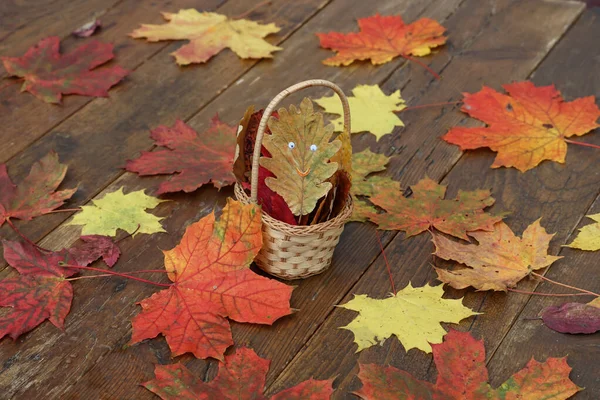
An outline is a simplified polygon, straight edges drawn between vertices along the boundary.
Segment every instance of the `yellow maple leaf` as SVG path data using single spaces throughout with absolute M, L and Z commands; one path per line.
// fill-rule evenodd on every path
M 364 295 L 355 295 L 353 299 L 340 307 L 360 313 L 349 325 L 340 328 L 352 331 L 355 337 L 354 341 L 358 346 L 357 352 L 377 344 L 381 344 L 386 339 L 394 335 L 400 340 L 406 351 L 413 348 L 417 348 L 428 353 L 432 351 L 430 343 L 441 343 L 446 332 L 439 322 L 454 323 L 459 323 L 462 319 L 479 314 L 463 306 L 462 299 L 442 299 L 444 293 L 442 285 L 434 286 L 413 287 L 410 283 L 405 288 L 385 299 L 374 299 Z
M 406 107 L 399 90 L 388 96 L 384 94 L 378 85 L 358 85 L 352 90 L 353 96 L 348 97 L 350 107 L 351 119 L 351 129 L 352 133 L 369 132 L 375 135 L 378 140 L 385 135 L 391 133 L 395 126 L 404 126 L 404 124 L 394 113 L 402 110 Z M 334 97 L 323 97 L 314 101 L 328 113 L 342 115 L 342 106 L 338 99 Z M 343 120 L 341 116 L 339 118 L 332 120 L 337 131 L 341 131 L 343 127 Z
M 203 63 L 224 49 L 229 48 L 242 58 L 271 58 L 274 51 L 282 50 L 281 48 L 270 44 L 263 39 L 267 35 L 277 32 L 281 29 L 273 23 L 264 25 L 256 22 L 243 19 L 235 20 L 220 14 L 208 12 L 199 12 L 194 9 L 183 9 L 176 13 L 162 13 L 168 23 L 161 25 L 154 25 L 144 24 L 129 35 L 134 38 L 147 38 L 148 41 L 153 42 L 164 40 L 182 40 L 187 39 L 191 41 L 172 53 L 178 65 L 187 65 L 191 63 Z
M 571 244 L 564 246 L 567 247 L 575 248 L 583 250 L 592 251 L 600 250 L 600 213 L 596 214 L 586 216 L 597 223 L 595 223 L 585 226 L 579 230 L 579 234 Z
M 146 212 L 145 209 L 152 209 L 165 200 L 160 200 L 154 197 L 146 195 L 143 190 L 132 192 L 128 194 L 123 194 L 123 187 L 113 192 L 107 193 L 102 199 L 92 200 L 93 205 L 83 206 L 81 211 L 67 225 L 83 225 L 82 235 L 98 235 L 115 236 L 118 229 L 122 229 L 130 233 L 145 233 L 150 234 L 160 232 L 166 232 L 160 223 L 161 218 L 155 216 Z

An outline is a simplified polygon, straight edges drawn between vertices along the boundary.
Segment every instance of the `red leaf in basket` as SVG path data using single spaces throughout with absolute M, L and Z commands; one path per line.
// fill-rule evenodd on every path
M 20 91 L 28 91 L 40 99 L 48 103 L 61 103 L 62 94 L 77 94 L 98 97 L 107 97 L 109 88 L 115 85 L 130 72 L 119 66 L 113 66 L 95 69 L 113 58 L 113 45 L 94 40 L 87 42 L 67 54 L 59 54 L 60 37 L 47 37 L 29 49 L 22 57 L 1 57 L 5 68 L 10 75 L 19 77 L 25 80 Z
M 76 189 L 71 189 L 56 191 L 64 178 L 67 171 L 67 166 L 59 163 L 58 156 L 55 152 L 50 152 L 39 161 L 34 163 L 28 176 L 18 185 L 14 185 L 7 173 L 6 164 L 0 164 L 0 226 L 11 217 L 23 220 L 30 220 L 35 217 L 48 213 L 64 204 L 64 202 L 72 196 Z
M 262 246 L 261 217 L 258 205 L 245 205 L 229 199 L 220 219 L 216 222 L 214 212 L 188 227 L 179 245 L 165 253 L 165 266 L 173 285 L 141 301 L 142 312 L 133 319 L 132 344 L 161 334 L 165 336 L 174 356 L 191 351 L 198 358 L 214 357 L 222 361 L 224 352 L 233 342 L 227 317 L 239 322 L 271 324 L 280 317 L 291 313 L 289 302 L 293 287 L 255 274 L 248 268 Z
M 210 182 L 217 188 L 233 184 L 236 180 L 232 172 L 236 142 L 236 128 L 221 122 L 216 115 L 211 121 L 210 127 L 200 135 L 181 120 L 176 121 L 173 129 L 162 125 L 150 132 L 157 145 L 166 147 L 166 150 L 143 152 L 139 158 L 127 161 L 126 170 L 143 175 L 171 174 L 179 172 L 169 180 L 159 185 L 158 194 L 181 191 L 190 192 Z
M 165 400 L 187 400 L 210 399 L 235 400 L 264 400 L 268 399 L 262 393 L 270 361 L 259 357 L 254 351 L 248 348 L 238 348 L 235 353 L 226 356 L 224 365 L 220 366 L 218 374 L 211 382 L 205 382 L 200 378 L 195 376 L 181 363 L 155 366 L 155 379 L 144 383 L 145 387 Z M 331 380 L 318 381 L 311 379 L 276 394 L 269 399 L 274 400 L 328 400 L 333 392 Z

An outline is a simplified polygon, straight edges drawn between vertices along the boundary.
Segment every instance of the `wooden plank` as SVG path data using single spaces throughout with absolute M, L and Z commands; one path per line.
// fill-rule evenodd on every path
M 88 347 L 93 343 L 96 343 L 96 347 L 101 345 L 106 346 L 114 346 L 115 341 L 122 339 L 114 336 L 115 332 L 121 332 L 121 336 L 125 334 L 129 326 L 129 319 L 138 312 L 135 306 L 123 311 L 123 304 L 131 304 L 136 300 L 140 299 L 152 292 L 152 288 L 144 288 L 128 285 L 129 286 L 117 294 L 111 293 L 103 294 L 99 293 L 94 296 L 93 304 L 102 304 L 103 309 L 107 308 L 111 308 L 113 312 L 112 316 L 103 312 L 102 317 L 98 316 L 98 320 L 107 321 L 114 321 L 115 314 L 123 320 L 119 323 L 115 323 L 111 325 L 109 331 L 101 335 L 97 333 L 97 329 L 103 329 L 98 326 L 97 320 L 90 321 L 88 305 L 84 305 L 87 311 L 77 311 L 74 304 L 72 316 L 72 322 L 68 322 L 67 332 L 72 325 L 76 331 L 82 332 L 86 332 L 83 327 L 84 325 L 88 331 L 90 326 L 94 327 L 95 335 L 79 335 L 73 331 L 69 332 L 69 336 L 76 336 L 85 342 L 78 345 L 86 347 L 86 342 Z M 106 364 L 101 360 L 102 364 L 93 369 L 80 380 L 81 384 L 74 387 L 72 391 L 66 393 L 85 393 L 84 397 L 89 396 L 93 397 L 98 391 L 105 390 L 104 386 L 98 387 L 96 382 L 111 382 L 115 380 L 119 382 L 123 382 L 123 380 L 130 382 L 137 376 L 138 369 L 132 368 L 132 377 L 129 377 L 124 370 L 114 363 L 122 362 L 125 363 L 132 359 L 123 355 L 119 352 L 115 350 L 111 355 Z M 157 245 L 153 240 L 159 240 L 160 238 L 149 237 L 150 242 L 144 244 L 142 248 L 171 248 L 176 244 L 180 235 L 183 231 L 183 221 L 193 221 L 198 219 L 198 213 L 197 206 L 192 206 L 189 204 L 180 208 L 178 201 L 165 205 L 168 207 L 177 206 L 177 217 L 180 218 L 178 228 L 172 231 L 178 231 L 177 240 L 172 240 L 169 244 L 161 243 Z M 59 359 L 64 356 L 65 350 L 60 350 L 60 347 L 66 345 L 49 337 L 50 333 L 46 335 L 34 332 L 28 335 L 28 339 L 38 344 L 36 337 L 44 337 L 42 343 L 48 343 L 48 347 L 42 350 L 46 355 L 42 358 L 52 360 Z M 60 247 L 61 242 L 65 245 L 76 238 L 77 231 L 64 231 L 62 226 L 58 231 L 52 233 L 48 238 L 52 245 Z M 131 397 L 136 397 L 144 395 L 143 391 L 140 392 L 139 388 L 130 384 L 126 385 L 116 385 L 119 391 L 117 396 L 126 398 Z M 161 358 L 146 350 L 138 351 L 138 348 L 143 346 L 137 346 L 126 351 L 134 351 L 147 361 L 147 366 L 143 367 L 145 369 L 151 369 L 151 362 L 161 361 Z M 130 187 L 134 184 L 139 186 L 141 182 L 147 185 L 156 180 L 141 180 L 136 177 L 129 175 L 119 180 L 119 182 L 112 185 L 109 190 L 113 190 L 124 182 L 131 182 L 125 186 Z M 321 20 L 320 24 L 324 26 L 334 19 L 339 18 L 339 9 L 334 8 L 330 10 L 330 7 L 336 7 L 337 2 L 323 11 L 329 13 L 328 19 Z M 162 266 L 162 258 L 156 254 L 152 256 L 148 255 L 148 260 L 143 263 L 144 268 L 152 268 L 152 264 L 158 267 Z M 86 282 L 81 282 L 80 287 L 85 287 L 85 289 L 81 289 L 84 293 L 97 292 L 97 285 L 90 283 L 88 287 Z M 19 366 L 11 373 L 21 377 L 22 372 L 21 367 L 29 371 L 32 366 L 23 365 L 16 362 L 12 366 Z M 315 301 L 318 293 L 312 292 L 305 292 L 304 300 L 308 305 Z M 280 62 L 283 63 L 284 71 L 290 69 L 289 65 L 299 64 L 297 60 L 290 60 L 282 58 Z M 207 196 L 207 192 L 201 190 L 202 194 L 201 198 L 206 202 L 212 196 Z M 16 348 L 11 348 L 7 353 L 3 354 L 3 357 L 14 355 Z M 366 8 L 367 7 L 374 7 L 365 3 L 363 11 L 371 13 L 375 10 Z M 317 23 L 322 15 L 318 14 L 309 24 Z M 330 69 L 323 67 L 317 62 L 313 65 L 336 73 L 335 69 Z M 35 395 L 34 388 L 24 393 L 23 395 Z M 306 336 L 297 342 L 296 349 L 306 340 Z M 52 393 L 61 393 L 62 389 L 54 388 Z M 291 331 L 299 329 L 291 324 L 288 328 Z M 295 47 L 293 44 L 295 36 L 290 41 L 289 45 L 291 48 Z M 20 360 L 27 358 L 22 349 Z M 446 15 L 452 12 L 452 8 L 444 11 Z M 100 342 L 92 342 L 92 338 L 99 338 Z M 411 10 L 408 8 L 406 15 L 411 16 Z M 208 202 L 209 209 L 213 207 L 213 202 Z M 304 43 L 305 34 L 298 43 Z M 297 55 L 303 59 L 306 57 L 303 53 Z M 73 380 L 70 380 L 64 384 L 65 388 Z M 265 88 L 268 88 L 270 83 L 265 81 Z M 320 291 L 325 287 L 320 285 L 317 289 Z M 38 347 L 36 355 L 40 356 L 40 349 Z M 352 16 L 348 15 L 348 21 L 352 21 Z M 319 298 L 320 301 L 327 293 L 324 293 Z M 307 25 L 306 29 L 313 31 L 311 27 Z M 277 332 L 271 329 L 271 336 Z M 123 266 L 127 266 L 127 261 L 124 260 Z M 330 306 L 331 302 L 321 303 Z M 82 318 L 81 322 L 74 322 L 80 318 Z M 396 4 L 396 11 L 401 11 Z M 89 341 L 86 341 L 85 337 L 90 337 Z M 289 358 L 295 354 L 290 352 Z M 255 90 L 260 92 L 260 87 Z M 52 333 L 52 328 L 47 331 Z M 274 63 L 279 62 L 275 58 Z M 336 280 L 342 277 L 336 276 Z M 311 329 L 310 324 L 306 328 Z M 263 338 L 265 344 L 267 338 Z M 435 13 L 431 16 L 437 17 Z M 205 211 L 206 207 L 200 209 Z M 203 368 L 202 364 L 198 368 Z M 144 289 L 145 293 L 140 291 Z M 40 330 L 45 329 L 42 326 Z M 116 309 L 122 310 L 117 312 Z M 242 112 L 240 109 L 238 114 Z M 315 287 L 309 289 L 314 290 Z M 89 307 L 93 307 L 90 303 Z M 136 392 L 128 392 L 132 390 Z M 103 326 L 106 325 L 103 321 Z M 73 378 L 76 380 L 80 378 Z
M 20 93 L 20 82 L 11 87 L 0 91 L 0 124 L 3 128 L 0 132 L 0 142 L 4 144 L 0 157 L 0 163 L 6 162 L 49 131 L 94 99 L 83 96 L 65 96 L 62 105 L 58 106 L 44 103 L 28 93 Z M 204 0 L 200 3 L 195 0 L 178 0 L 174 5 L 172 1 L 165 0 L 143 3 L 136 0 L 125 0 L 101 16 L 104 26 L 93 38 L 97 40 L 115 44 L 115 58 L 113 62 L 127 69 L 134 70 L 162 49 L 168 46 L 168 42 L 149 44 L 145 41 L 132 39 L 128 34 L 142 23 L 162 23 L 164 19 L 159 12 L 166 10 L 175 11 L 181 8 L 197 7 L 206 10 L 213 10 L 224 3 L 224 0 Z M 65 53 L 83 44 L 82 40 L 70 36 L 61 42 L 61 51 Z M 69 25 L 66 21 L 62 25 Z
M 579 4 L 536 1 L 511 3 L 489 18 L 489 27 L 475 41 L 471 48 L 454 59 L 442 73 L 443 80 L 430 96 L 426 94 L 420 103 L 430 103 L 452 99 L 454 85 L 470 92 L 478 90 L 482 80 L 494 88 L 505 82 L 526 78 L 583 9 Z M 431 366 L 431 357 L 413 348 L 407 354 L 395 337 L 382 345 L 354 354 L 356 348 L 351 332 L 336 329 L 347 324 L 356 316 L 352 312 L 336 309 L 268 390 L 274 392 L 313 376 L 320 379 L 337 376 L 338 398 L 361 385 L 355 377 L 357 369 L 356 362 L 393 365 L 423 378 L 436 373 Z M 416 153 L 407 168 L 401 163 L 393 163 L 396 175 L 403 178 L 403 182 L 413 184 L 426 173 L 434 179 L 441 179 L 459 156 L 458 151 L 436 138 L 465 118 L 463 114 L 456 112 L 427 111 L 416 116 L 406 113 L 407 130 L 400 139 L 401 146 L 410 147 L 410 141 L 420 142 L 422 153 Z M 513 193 L 521 187 L 535 187 L 537 170 L 519 177 L 531 177 L 525 182 L 502 179 L 514 173 L 510 170 L 489 170 L 493 155 L 486 152 L 474 152 L 465 156 L 444 182 L 450 185 L 448 192 L 450 198 L 456 195 L 458 189 L 493 188 L 498 200 L 497 210 L 515 209 L 530 217 L 523 220 L 512 218 L 507 221 L 520 233 L 522 229 L 519 223 L 530 222 L 538 216 L 538 212 L 531 213 L 531 201 L 519 201 L 519 196 Z M 487 347 L 493 342 L 497 344 L 510 325 L 515 314 L 526 299 L 513 293 L 506 295 L 477 294 L 465 291 L 451 291 L 448 296 L 455 298 L 467 292 L 465 304 L 487 314 L 467 321 L 459 327 L 467 330 L 471 324 L 476 336 L 485 338 Z M 386 249 L 397 288 L 402 288 L 409 282 L 416 286 L 435 281 L 435 274 L 430 266 L 432 246 L 427 234 L 404 240 L 402 235 L 397 235 Z M 384 298 L 390 291 L 390 284 L 383 259 L 379 258 L 350 292 L 358 294 L 365 293 L 377 298 Z M 512 47 L 524 37 L 529 39 L 518 49 Z M 544 224 L 552 231 L 553 225 L 544 218 Z M 556 168 L 551 163 L 539 168 Z M 353 296 L 349 294 L 341 303 L 348 301 Z M 470 11 L 470 5 L 465 5 L 464 13 Z M 573 171 L 569 171 L 572 181 L 576 175 Z M 553 176 L 549 181 L 554 182 L 557 178 Z
M 592 297 L 554 297 L 532 296 L 516 319 L 512 327 L 489 361 L 488 366 L 493 383 L 498 384 L 515 372 L 515 366 L 523 365 L 532 357 L 539 361 L 552 357 L 568 356 L 568 363 L 574 368 L 571 377 L 579 386 L 586 388 L 577 398 L 592 399 L 600 392 L 600 381 L 595 367 L 599 356 L 598 335 L 570 335 L 557 333 L 545 327 L 541 321 L 528 319 L 537 317 L 545 307 L 570 302 L 589 302 Z M 570 173 L 563 173 L 561 167 L 547 168 L 541 171 L 543 190 L 551 195 L 540 196 L 544 201 L 539 210 L 545 224 L 557 219 L 554 230 L 559 231 L 556 245 L 570 243 L 578 232 L 572 228 L 589 224 L 591 220 L 584 218 L 578 219 L 584 209 L 586 215 L 600 213 L 600 196 L 590 209 L 586 207 L 599 189 L 600 178 L 597 171 L 598 157 L 593 151 L 571 146 L 568 151 L 566 168 Z M 600 37 L 600 9 L 589 9 L 585 13 L 535 73 L 534 80 L 539 83 L 548 84 L 554 83 L 569 98 L 592 95 L 600 99 L 600 78 L 591 72 L 600 69 L 600 53 L 595 38 Z M 553 280 L 600 293 L 600 280 L 591 278 L 597 276 L 599 252 L 589 252 L 563 247 L 558 254 L 565 257 L 554 264 L 545 276 Z M 535 290 L 545 293 L 567 293 L 572 292 L 544 282 Z M 600 137 L 597 130 L 595 134 L 585 136 L 580 140 L 600 145 Z M 550 215 L 548 222 L 545 215 Z
M 140 150 L 150 149 L 152 145 L 148 132 L 149 128 L 162 124 L 170 125 L 177 119 L 187 119 L 257 62 L 256 60 L 241 60 L 230 51 L 224 51 L 205 65 L 182 68 L 176 65 L 170 53 L 182 45 L 181 41 L 170 44 L 137 69 L 123 82 L 111 92 L 111 98 L 94 99 L 73 116 L 64 121 L 7 163 L 9 172 L 18 181 L 25 176 L 33 163 L 51 150 L 57 150 L 61 161 L 70 165 L 63 187 L 79 185 L 79 190 L 70 201 L 69 205 L 85 203 L 122 173 L 121 167 Z M 290 4 L 284 0 L 272 1 L 270 6 L 254 12 L 252 17 L 277 23 L 282 29 L 279 33 L 267 39 L 274 43 L 280 43 L 330 0 L 303 0 Z M 27 236 L 36 242 L 63 221 L 68 216 L 55 214 L 20 225 Z M 227 2 L 219 11 L 227 15 L 238 15 L 250 8 L 250 2 Z M 17 238 L 4 226 L 0 231 L 0 235 L 7 238 Z M 132 40 L 129 46 L 138 46 L 136 42 Z M 6 265 L 0 264 L 0 271 Z

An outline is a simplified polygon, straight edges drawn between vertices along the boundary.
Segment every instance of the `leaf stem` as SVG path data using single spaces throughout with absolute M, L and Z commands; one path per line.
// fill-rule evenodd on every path
M 450 105 L 457 105 L 463 102 L 461 101 L 457 101 L 453 102 L 445 102 L 428 104 L 413 106 L 407 107 L 401 110 L 399 113 L 405 112 L 405 111 L 409 110 L 432 107 Z
M 125 236 L 121 238 L 116 241 L 115 242 L 115 243 L 119 243 L 125 239 L 134 235 L 137 233 L 141 226 L 141 224 L 138 224 L 137 228 L 131 233 L 129 233 Z
M 397 293 L 394 282 L 390 267 L 381 239 L 378 231 L 376 229 L 375 234 L 376 232 L 376 237 L 382 252 L 386 266 L 390 281 L 392 289 L 394 295 L 397 295 Z
M 563 138 L 565 142 L 572 144 L 578 145 L 586 147 L 597 148 L 595 149 L 600 149 L 600 146 L 598 145 L 587 143 L 575 141 L 564 138 Z
M 270 5 L 272 1 L 271 0 L 267 0 L 257 4 L 253 7 L 241 14 L 237 16 L 231 17 L 231 19 L 241 19 L 246 17 L 254 11 L 259 8 L 265 5 Z
M 155 282 L 141 278 L 135 277 L 128 274 L 121 273 L 114 271 L 97 268 L 77 265 L 67 264 L 60 262 L 58 265 L 64 268 L 74 268 L 83 270 L 87 270 L 99 272 L 110 275 L 113 275 L 138 281 L 149 284 L 162 287 L 171 287 L 171 284 L 166 284 Z
M 406 59 L 410 61 L 412 61 L 424 68 L 434 76 L 437 80 L 441 80 L 441 78 L 435 71 L 425 64 L 419 60 L 415 58 L 408 55 L 402 54 L 401 56 Z
M 46 213 L 47 214 L 53 213 L 70 212 L 75 212 L 83 210 L 80 208 L 71 208 L 69 209 L 64 209 L 52 210 Z
M 559 294 L 545 293 L 526 291 L 509 288 L 507 288 L 508 291 L 523 294 L 531 295 L 535 295 L 551 297 L 560 297 L 581 296 L 587 296 L 590 295 L 586 293 L 564 294 Z
M 45 252 L 53 252 L 38 245 L 25 236 L 24 234 L 19 231 L 9 218 L 4 219 L 7 223 L 13 230 L 15 232 L 23 239 L 28 243 L 38 249 Z
M 557 285 L 581 292 L 586 294 L 591 295 L 598 297 L 600 297 L 600 294 L 590 291 L 576 287 L 558 282 L 544 276 L 533 271 L 531 271 L 531 274 L 541 279 Z
M 80 276 L 72 278 L 64 279 L 68 281 L 73 281 L 83 279 L 96 278 L 113 276 L 113 275 L 109 273 L 104 273 L 106 274 L 94 275 L 88 275 Z M 127 274 L 130 275 L 140 273 L 155 273 L 160 272 L 165 273 L 168 271 L 164 270 L 142 270 L 138 271 L 132 271 Z

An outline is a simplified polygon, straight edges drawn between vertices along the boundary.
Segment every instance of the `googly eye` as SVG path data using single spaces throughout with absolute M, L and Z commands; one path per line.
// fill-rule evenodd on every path
M 317 150 L 317 146 L 314 144 L 313 143 L 310 147 L 310 149 L 313 153 L 314 152 Z
M 289 141 L 288 146 L 290 149 L 294 149 L 295 148 L 295 144 L 294 142 L 290 142 Z

